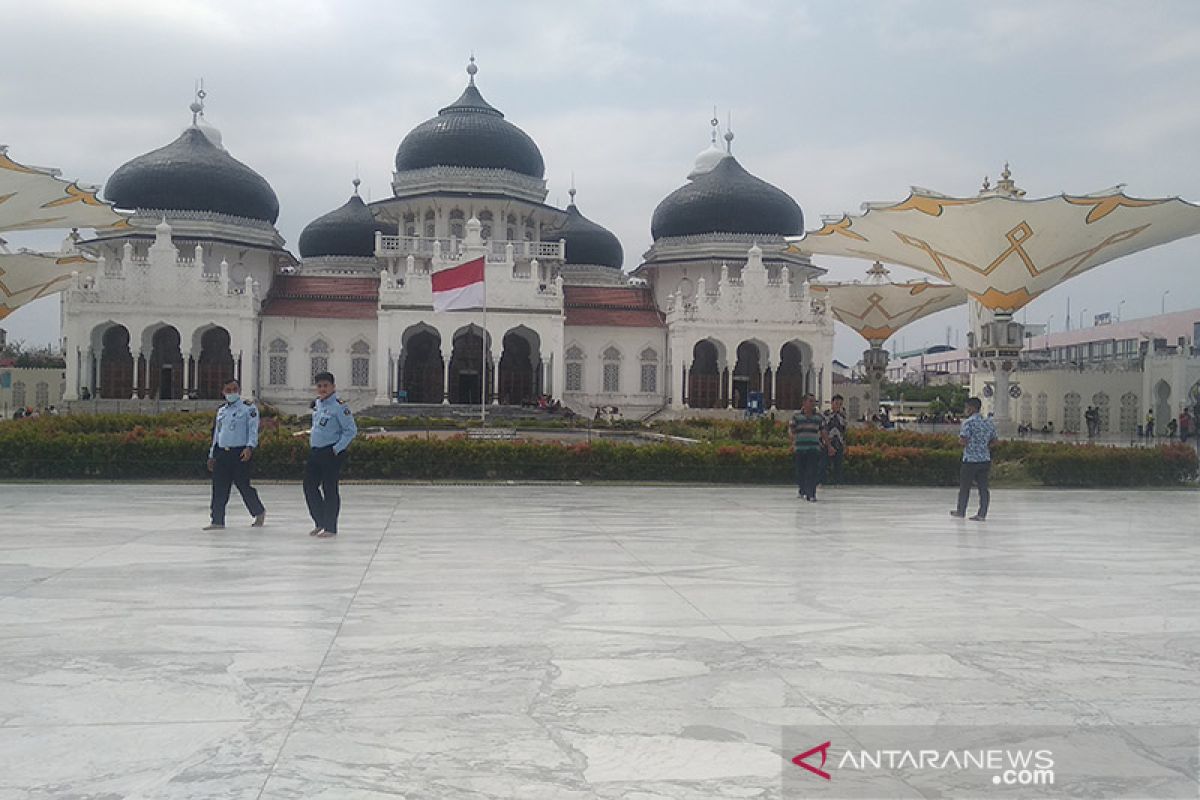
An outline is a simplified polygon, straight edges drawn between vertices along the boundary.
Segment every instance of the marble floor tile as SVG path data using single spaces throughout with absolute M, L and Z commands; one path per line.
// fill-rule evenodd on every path
M 1200 705 L 1200 496 L 1195 492 L 998 490 L 986 525 L 948 519 L 953 490 L 830 487 L 814 507 L 782 488 L 537 485 L 443 486 L 345 485 L 342 535 L 328 543 L 311 539 L 298 485 L 263 483 L 268 526 L 254 531 L 234 497 L 226 531 L 205 534 L 208 488 L 202 485 L 0 485 L 1 527 L 29 534 L 0 538 L 0 798 L 64 799 L 519 798 L 523 800 L 789 800 L 787 730 L 835 729 L 849 741 L 860 726 L 967 726 L 980 735 L 1007 723 L 1101 729 L 1115 747 L 1148 753 L 1187 776 L 1195 750 L 1186 738 L 1154 742 L 1144 726 L 1195 726 Z M 902 775 L 879 789 L 888 797 L 929 796 Z

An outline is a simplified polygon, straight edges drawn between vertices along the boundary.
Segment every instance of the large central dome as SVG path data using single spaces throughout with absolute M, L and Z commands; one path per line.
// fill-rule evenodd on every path
M 760 235 L 797 235 L 803 231 L 803 217 L 800 207 L 787 193 L 747 172 L 732 155 L 725 155 L 714 167 L 668 195 L 657 207 L 652 218 L 652 239 L 714 233 Z
M 544 178 L 544 162 L 537 145 L 524 131 L 504 119 L 504 115 L 485 100 L 473 82 L 477 69 L 472 60 L 469 68 L 470 82 L 460 97 L 453 103 L 440 110 L 437 116 L 417 126 L 401 142 L 395 158 L 396 171 L 401 172 L 439 166 L 505 170 L 539 179 Z

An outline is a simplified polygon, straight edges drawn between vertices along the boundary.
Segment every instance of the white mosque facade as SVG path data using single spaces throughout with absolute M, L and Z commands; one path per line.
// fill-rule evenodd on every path
M 768 408 L 793 409 L 806 391 L 825 399 L 831 394 L 833 323 L 822 301 L 809 295 L 808 282 L 824 273 L 804 256 L 786 252 L 785 236 L 803 232 L 802 210 L 788 194 L 752 175 L 714 138 L 682 185 L 662 200 L 651 219 L 653 244 L 633 271 L 623 271 L 624 252 L 615 235 L 581 214 L 573 199 L 565 210 L 547 204 L 543 157 L 536 143 L 481 96 L 471 63 L 469 84 L 459 98 L 407 134 L 397 150 L 391 197 L 367 205 L 358 195 L 305 227 L 293 257 L 275 226 L 279 203 L 267 181 L 228 153 L 196 103 L 192 123 L 172 144 L 130 160 L 109 178 L 103 195 L 120 208 L 134 210 L 129 227 L 80 244 L 100 259 L 94 274 L 78 277 L 63 295 L 62 312 L 67 400 L 176 402 L 217 398 L 227 376 L 239 376 L 245 394 L 293 411 L 310 400 L 312 374 L 328 369 L 337 376 L 340 392 L 355 408 L 403 404 L 523 404 L 546 395 L 581 413 L 614 405 L 625 415 L 720 413 L 746 405 L 751 392 L 761 392 Z M 486 259 L 487 316 L 470 311 L 433 311 L 430 274 L 479 255 Z

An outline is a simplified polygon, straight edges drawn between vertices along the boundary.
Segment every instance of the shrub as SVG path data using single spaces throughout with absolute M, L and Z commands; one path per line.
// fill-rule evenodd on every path
M 1029 453 L 1023 459 L 1031 476 L 1045 485 L 1054 486 L 1123 486 L 1174 485 L 1196 480 L 1199 468 L 1196 450 L 1188 445 L 1176 444 L 1150 448 L 1125 448 L 1090 445 L 1061 445 L 1047 446 Z

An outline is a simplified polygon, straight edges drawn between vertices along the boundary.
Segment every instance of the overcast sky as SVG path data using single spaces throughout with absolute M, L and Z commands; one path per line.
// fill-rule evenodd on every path
M 1064 191 L 1083 193 L 1125 182 L 1130 195 L 1200 197 L 1200 3 L 1192 1 L 1126 2 L 736 2 L 726 1 L 435 3 L 297 0 L 192 1 L 4 0 L 5 46 L 0 52 L 0 139 L 18 161 L 61 167 L 65 176 L 101 185 L 122 162 L 172 141 L 187 123 L 195 78 L 205 78 L 209 121 L 222 130 L 227 149 L 270 181 L 281 202 L 279 228 L 292 251 L 306 222 L 345 202 L 356 167 L 371 198 L 387 196 L 396 147 L 407 132 L 458 96 L 465 83 L 465 59 L 474 50 L 483 95 L 536 140 L 546 161 L 550 204 L 566 205 L 571 172 L 575 172 L 580 210 L 619 235 L 631 270 L 650 242 L 649 222 L 657 202 L 681 184 L 707 138 L 713 105 L 733 117 L 734 151 L 745 168 L 789 192 L 802 205 L 808 228 L 819 227 L 821 215 L 857 210 L 863 200 L 900 200 L 914 184 L 953 194 L 972 193 L 1008 159 L 1017 182 L 1032 197 Z M 1168 310 L 1200 307 L 1200 236 L 1100 267 L 1043 296 L 1028 308 L 1028 321 L 1063 325 L 1068 295 L 1074 319 L 1123 306 L 1125 319 L 1158 313 L 1165 289 Z M 48 297 L 0 322 L 14 338 L 46 343 L 58 337 L 58 299 Z M 906 348 L 946 341 L 947 328 L 964 329 L 966 311 L 943 312 L 898 334 Z M 852 364 L 866 343 L 839 324 L 835 356 Z M 820 259 L 834 280 L 859 277 L 866 264 Z M 9 235 L 12 245 L 45 245 L 45 238 Z

